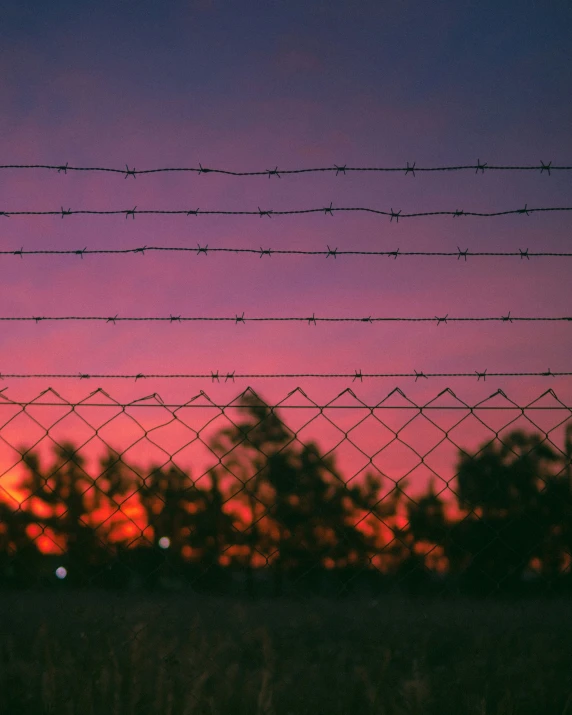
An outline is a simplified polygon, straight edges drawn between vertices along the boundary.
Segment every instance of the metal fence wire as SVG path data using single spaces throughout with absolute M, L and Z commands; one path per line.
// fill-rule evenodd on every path
M 572 588 L 572 410 L 549 389 L 528 405 L 518 405 L 500 390 L 476 405 L 466 404 L 448 388 L 424 405 L 415 404 L 398 388 L 376 405 L 366 405 L 347 389 L 328 404 L 317 405 L 299 388 L 272 406 L 249 388 L 227 405 L 216 405 L 204 392 L 186 403 L 166 405 L 157 394 L 122 405 L 100 388 L 80 402 L 69 402 L 50 388 L 25 404 L 0 395 L 0 588 L 43 588 L 182 589 L 253 596 L 316 592 L 326 594 L 399 592 L 482 595 L 571 592 Z

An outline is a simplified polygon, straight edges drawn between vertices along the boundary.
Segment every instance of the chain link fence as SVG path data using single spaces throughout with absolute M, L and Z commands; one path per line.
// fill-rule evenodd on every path
M 471 407 L 447 389 L 424 405 L 414 404 L 398 388 L 376 406 L 365 405 L 349 389 L 326 405 L 317 405 L 299 389 L 271 406 L 249 388 L 228 405 L 216 405 L 204 392 L 186 404 L 165 405 L 157 394 L 122 405 L 100 389 L 81 402 L 69 403 L 50 389 L 26 404 L 0 399 L 0 589 L 165 589 L 254 596 L 317 593 L 324 595 L 397 592 L 481 595 L 570 593 L 572 552 L 572 411 L 550 389 L 529 405 L 517 405 L 500 391 Z

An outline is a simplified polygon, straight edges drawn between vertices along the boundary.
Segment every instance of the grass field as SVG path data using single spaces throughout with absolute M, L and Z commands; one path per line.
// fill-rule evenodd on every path
M 96 715 L 197 715 L 220 713 L 235 715 L 339 714 L 368 713 L 399 715 L 409 713 L 503 715 L 511 714 L 572 715 L 572 601 L 531 601 L 514 604 L 470 601 L 443 602 L 388 596 L 377 601 L 342 599 L 271 600 L 243 601 L 220 597 L 169 595 L 117 595 L 105 593 L 13 593 L 0 595 L 0 712 L 12 715 L 34 715 L 42 713 Z

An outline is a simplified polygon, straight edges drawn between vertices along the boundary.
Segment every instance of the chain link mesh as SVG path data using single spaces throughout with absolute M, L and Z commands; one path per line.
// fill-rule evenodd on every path
M 164 405 L 156 395 L 122 406 L 100 390 L 84 402 L 48 401 L 50 390 L 28 403 L 0 402 L 1 486 L 0 509 L 0 576 L 3 587 L 52 587 L 159 588 L 256 594 L 377 592 L 395 589 L 431 593 L 465 592 L 482 595 L 569 590 L 572 546 L 571 411 L 550 389 L 527 406 L 518 406 L 499 391 L 474 407 L 464 404 L 448 389 L 425 405 L 415 405 L 398 389 L 377 406 L 367 406 L 348 390 L 337 404 L 316 405 L 299 390 L 277 405 L 269 405 L 250 388 L 227 405 L 216 405 L 204 394 L 181 406 Z M 424 492 L 408 488 L 425 482 Z

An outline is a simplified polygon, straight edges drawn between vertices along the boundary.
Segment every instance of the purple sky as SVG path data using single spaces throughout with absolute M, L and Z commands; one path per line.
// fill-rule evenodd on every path
M 572 11 L 567 3 L 493 2 L 270 2 L 100 2 L 79 7 L 72 2 L 8 2 L 3 11 L 0 47 L 0 163 L 150 168 L 198 166 L 247 171 L 344 165 L 357 166 L 442 166 L 486 162 L 497 165 L 572 165 Z M 467 262 L 438 257 L 264 256 L 241 254 L 150 253 L 120 255 L 2 256 L 2 316 L 58 315 L 207 316 L 405 316 L 570 316 L 570 259 L 470 257 Z M 278 323 L 117 323 L 1 323 L 1 373 L 235 373 L 376 372 L 571 371 L 569 323 L 330 324 Z M 329 206 L 365 206 L 409 212 L 440 210 L 495 211 L 531 207 L 572 205 L 572 172 L 504 172 L 398 173 L 308 174 L 268 178 L 172 173 L 125 178 L 118 174 L 3 169 L 0 173 L 0 210 L 119 209 L 287 210 Z M 358 213 L 292 216 L 135 216 L 12 217 L 1 221 L 2 250 L 135 248 L 143 245 L 326 250 L 457 251 L 570 251 L 570 212 L 491 218 L 426 217 L 390 222 L 387 216 Z M 82 399 L 99 386 L 121 402 L 158 392 L 166 402 L 185 402 L 203 390 L 216 402 L 230 401 L 249 385 L 271 403 L 299 386 L 317 403 L 328 402 L 349 386 L 362 401 L 375 405 L 397 386 L 413 401 L 426 402 L 448 386 L 465 402 L 474 403 L 501 389 L 518 404 L 527 404 L 551 386 L 566 405 L 572 402 L 571 378 L 490 379 L 395 380 L 251 380 L 214 384 L 209 380 L 81 381 L 5 380 L 9 399 L 30 400 L 49 385 L 69 400 Z

